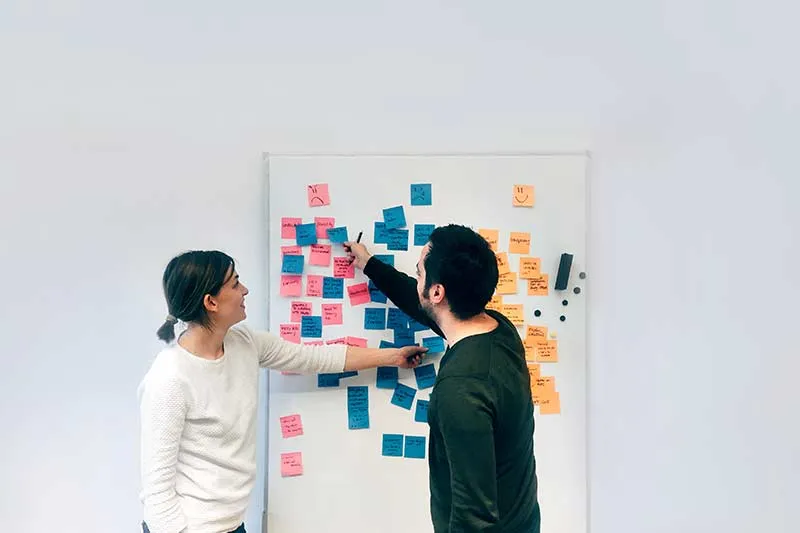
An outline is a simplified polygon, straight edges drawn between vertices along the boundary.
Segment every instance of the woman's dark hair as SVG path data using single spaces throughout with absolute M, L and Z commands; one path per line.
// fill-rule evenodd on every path
M 175 337 L 174 325 L 178 321 L 198 323 L 204 327 L 210 327 L 210 321 L 204 303 L 205 295 L 217 295 L 221 288 L 229 279 L 235 269 L 235 262 L 231 257 L 221 251 L 189 251 L 174 257 L 165 268 L 162 283 L 168 309 L 168 316 L 164 323 L 157 331 L 158 338 L 169 344 Z
M 431 234 L 429 240 L 429 251 L 424 261 L 426 279 L 423 293 L 427 299 L 431 284 L 440 284 L 444 286 L 446 297 L 452 314 L 463 321 L 482 312 L 494 293 L 498 282 L 498 269 L 496 257 L 486 239 L 468 227 L 451 224 L 446 226 L 438 227 Z

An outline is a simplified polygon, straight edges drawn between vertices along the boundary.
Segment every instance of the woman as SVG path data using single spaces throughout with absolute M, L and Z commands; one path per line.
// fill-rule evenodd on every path
M 269 332 L 255 331 L 239 323 L 245 319 L 245 300 L 248 290 L 240 281 L 232 258 L 220 251 L 191 251 L 173 258 L 164 270 L 163 283 L 169 313 L 157 336 L 169 345 L 160 352 L 140 385 L 142 489 L 145 533 L 244 533 L 243 521 L 256 474 L 256 429 L 259 367 L 306 373 L 330 373 L 382 366 L 417 367 L 425 349 L 416 346 L 380 350 L 339 345 L 309 346 L 290 343 Z M 174 327 L 179 320 L 188 326 L 175 343 Z

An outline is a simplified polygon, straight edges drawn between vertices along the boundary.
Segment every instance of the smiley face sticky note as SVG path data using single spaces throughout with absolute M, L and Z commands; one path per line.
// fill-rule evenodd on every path
M 330 205 L 330 198 L 328 184 L 324 183 L 318 184 L 308 185 L 307 194 L 309 207 L 319 207 L 327 205 Z
M 515 207 L 534 207 L 534 187 L 531 185 L 513 185 L 512 204 Z

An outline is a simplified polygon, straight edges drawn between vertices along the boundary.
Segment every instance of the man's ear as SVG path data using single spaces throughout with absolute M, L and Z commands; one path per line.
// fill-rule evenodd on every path
M 445 295 L 445 290 L 442 284 L 433 284 L 430 289 L 430 299 L 432 302 L 437 304 L 443 302 Z

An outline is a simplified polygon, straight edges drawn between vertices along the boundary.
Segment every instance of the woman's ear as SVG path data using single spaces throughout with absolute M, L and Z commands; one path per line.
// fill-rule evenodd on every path
M 205 308 L 207 312 L 217 311 L 217 303 L 213 296 L 206 294 L 203 299 L 204 308 Z

